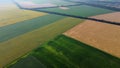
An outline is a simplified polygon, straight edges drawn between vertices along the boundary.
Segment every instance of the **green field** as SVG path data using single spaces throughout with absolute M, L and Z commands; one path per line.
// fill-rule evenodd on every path
M 24 58 L 18 62 L 20 63 L 18 64 L 17 64 L 13 67 L 12 68 L 45 68 L 45 66 L 38 60 L 34 57 L 32 56 L 28 56 L 30 57 Z M 29 64 L 29 67 L 26 65 L 26 63 Z M 22 65 L 19 67 L 18 66 L 18 65 Z
M 44 26 L 55 22 L 64 18 L 66 17 L 62 16 L 61 16 L 49 14 L 50 15 L 46 15 L 31 19 L 32 20 L 27 20 L 20 22 L 19 22 L 15 24 L 10 25 L 2 27 L 0 27 L 0 42 L 6 41 L 10 39 L 18 36 L 31 31 L 39 28 Z
M 72 39 L 63 35 L 61 35 L 52 40 L 42 45 L 38 48 L 33 51 L 26 57 L 21 58 L 18 62 L 14 64 L 9 66 L 8 68 L 30 68 L 34 67 L 38 68 L 42 67 L 43 68 L 119 68 L 120 66 L 120 59 L 110 55 L 106 53 L 94 48 L 89 46 L 89 45 L 83 43 Z
M 67 7 L 68 9 L 62 9 L 58 7 L 58 8 L 46 8 L 46 9 L 39 9 L 39 10 L 46 10 L 46 11 L 58 12 L 59 13 L 69 14 L 69 15 L 83 16 L 83 17 L 95 16 L 95 15 L 99 15 L 100 14 L 110 13 L 113 12 L 112 10 L 102 9 L 102 8 L 92 7 L 92 6 L 87 6 L 87 5 L 80 5 L 80 6 L 71 6 L 71 7 Z M 38 10 L 38 9 L 37 10 Z

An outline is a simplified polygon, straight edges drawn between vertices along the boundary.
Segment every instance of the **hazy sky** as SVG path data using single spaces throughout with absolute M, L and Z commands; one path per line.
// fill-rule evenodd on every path
M 0 0 L 0 3 L 10 3 L 12 1 L 10 0 Z
M 11 0 L 0 0 L 0 2 L 9 2 Z

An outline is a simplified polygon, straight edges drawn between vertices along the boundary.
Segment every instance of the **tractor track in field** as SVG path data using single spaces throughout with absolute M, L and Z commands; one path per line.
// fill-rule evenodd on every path
M 59 15 L 64 16 L 70 17 L 83 19 L 88 20 L 96 21 L 100 23 L 105 23 L 115 25 L 120 26 L 120 22 L 114 22 L 100 19 L 93 18 L 80 16 L 72 15 L 62 13 L 49 11 L 43 10 L 41 10 L 37 8 L 30 9 L 28 8 L 24 8 L 19 5 L 16 1 L 13 1 L 20 9 L 27 10 L 37 11 L 46 13 Z M 75 6 L 80 5 L 82 4 L 77 4 L 75 5 L 66 5 L 66 7 L 69 6 Z M 54 6 L 56 7 L 46 7 L 49 8 L 55 8 L 59 6 Z M 64 5 L 63 7 L 65 7 Z M 41 9 L 43 9 L 42 7 Z

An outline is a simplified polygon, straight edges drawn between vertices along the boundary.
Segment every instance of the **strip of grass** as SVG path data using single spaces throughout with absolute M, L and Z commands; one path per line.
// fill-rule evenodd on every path
M 28 57 L 30 56 L 34 56 L 34 57 L 48 68 L 119 68 L 120 66 L 120 59 L 117 58 L 110 55 L 99 50 L 89 46 L 83 43 L 70 38 L 63 35 L 61 35 L 55 38 L 55 39 L 48 42 L 44 44 L 43 45 L 32 52 L 31 53 Z M 27 63 L 27 62 L 23 65 L 19 64 L 21 60 L 19 61 L 15 64 L 7 68 L 19 68 L 19 66 L 22 66 L 22 68 L 29 68 L 29 63 Z M 25 64 L 25 66 L 28 65 L 28 67 L 24 67 Z M 17 67 L 14 66 L 18 65 L 17 66 Z M 22 61 L 24 61 L 23 59 Z M 34 63 L 34 60 L 33 61 Z
M 0 27 L 0 42 L 6 41 L 10 39 L 18 36 L 31 31 L 39 28 L 52 23 L 58 20 L 60 20 L 66 17 L 62 16 L 61 16 L 49 14 L 50 15 L 47 15 L 35 18 L 30 20 L 26 20 L 15 24 L 2 27 Z
M 65 18 L 61 20 L 57 21 L 53 23 L 38 29 L 32 31 L 21 35 L 9 40 L 5 42 L 0 43 L 0 51 L 1 49 L 0 54 L 0 58 L 1 56 L 0 61 L 0 66 L 4 66 L 9 63 L 21 56 L 34 49 L 35 48 L 37 48 L 40 44 L 45 42 L 51 39 L 52 39 L 58 35 L 59 35 L 73 27 L 78 24 L 82 22 L 84 20 L 73 18 L 72 18 L 68 17 L 70 18 Z
M 72 15 L 80 16 L 87 17 L 98 15 L 108 13 L 110 13 L 114 11 L 110 10 L 94 7 L 85 5 L 81 5 L 79 6 L 74 6 L 68 7 L 68 9 L 54 8 L 41 9 L 39 10 L 44 10 L 49 11 L 61 13 Z

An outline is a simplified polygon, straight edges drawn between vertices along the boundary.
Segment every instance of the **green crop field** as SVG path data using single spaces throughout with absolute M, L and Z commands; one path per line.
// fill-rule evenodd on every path
M 8 68 L 30 68 L 34 67 L 38 68 L 42 67 L 43 68 L 119 68 L 120 66 L 120 59 L 112 56 L 99 50 L 89 46 L 89 45 L 83 43 L 70 38 L 63 35 L 61 35 L 55 38 L 56 39 L 51 40 L 48 42 L 42 45 L 38 48 L 33 51 L 26 57 L 21 58 L 17 63 L 13 63 L 15 64 L 9 66 Z M 30 57 L 33 60 L 29 60 Z
M 40 9 L 38 10 L 43 10 L 55 12 L 67 14 L 72 15 L 81 16 L 86 17 L 93 16 L 101 14 L 110 13 L 115 11 L 99 8 L 85 5 L 79 5 L 81 6 L 76 6 L 66 7 L 69 9 L 62 9 L 58 7 L 56 8 L 50 8 Z
M 32 20 L 27 20 L 20 22 L 19 22 L 15 24 L 2 27 L 0 27 L 0 42 L 2 42 L 10 39 L 20 35 L 31 31 L 44 26 L 52 23 L 58 20 L 60 20 L 66 17 L 62 16 L 55 15 L 49 14 L 51 15 L 46 15 L 31 19 Z

